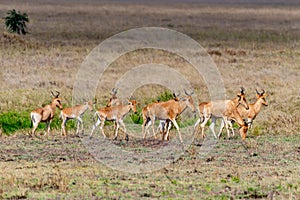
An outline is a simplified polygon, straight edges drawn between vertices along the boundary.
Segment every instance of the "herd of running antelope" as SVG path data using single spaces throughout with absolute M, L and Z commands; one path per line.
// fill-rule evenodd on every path
M 242 87 L 236 97 L 230 100 L 218 100 L 207 102 L 202 102 L 198 104 L 199 112 L 199 117 L 194 126 L 194 134 L 196 134 L 199 123 L 202 131 L 202 139 L 205 135 L 204 128 L 210 118 L 211 120 L 210 128 L 216 139 L 220 138 L 224 126 L 226 127 L 228 139 L 230 136 L 230 131 L 234 137 L 233 122 L 238 122 L 240 136 L 243 140 L 246 138 L 248 129 L 252 127 L 252 123 L 260 111 L 262 106 L 268 106 L 266 99 L 267 95 L 263 89 L 261 93 L 256 89 L 256 102 L 249 104 L 247 102 L 244 88 Z M 172 123 L 177 131 L 180 142 L 183 142 L 179 127 L 176 121 L 177 117 L 187 108 L 191 108 L 192 112 L 196 112 L 192 96 L 193 92 L 188 93 L 185 89 L 185 96 L 180 97 L 180 93 L 178 94 L 173 93 L 174 98 L 168 101 L 162 102 L 161 101 L 149 104 L 142 109 L 143 122 L 142 127 L 143 138 L 145 139 L 151 124 L 154 138 L 156 138 L 156 132 L 154 129 L 155 120 L 160 120 L 158 129 L 162 134 L 162 140 L 168 140 Z M 67 136 L 66 127 L 67 121 L 71 119 L 77 119 L 77 127 L 76 134 L 84 131 L 82 116 L 88 109 L 93 110 L 94 102 L 90 100 L 81 105 L 77 105 L 73 107 L 63 108 L 61 102 L 62 98 L 59 98 L 60 93 L 56 90 L 56 95 L 51 91 L 53 98 L 51 103 L 41 108 L 37 108 L 31 112 L 31 120 L 33 127 L 32 131 L 30 135 L 35 135 L 36 130 L 40 122 L 45 122 L 48 135 L 50 131 L 50 125 L 55 115 L 55 110 L 57 106 L 61 111 L 60 118 L 62 119 L 61 132 L 61 136 Z M 125 125 L 123 121 L 124 117 L 131 111 L 136 112 L 137 100 L 129 100 L 125 105 L 117 96 L 117 89 L 113 88 L 111 92 L 111 97 L 106 106 L 97 110 L 94 115 L 97 119 L 91 130 L 90 137 L 91 138 L 96 127 L 100 126 L 100 130 L 104 138 L 107 137 L 103 130 L 104 124 L 106 120 L 110 121 L 114 121 L 114 138 L 116 139 L 118 135 L 118 130 L 121 125 L 128 141 L 128 136 Z M 222 119 L 220 130 L 217 136 L 215 132 L 214 127 L 218 118 Z

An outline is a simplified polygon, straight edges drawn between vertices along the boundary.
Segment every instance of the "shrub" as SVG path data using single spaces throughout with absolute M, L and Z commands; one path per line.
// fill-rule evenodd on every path
M 143 122 L 142 112 L 142 108 L 137 108 L 137 112 L 130 115 L 131 120 L 136 124 L 142 124 Z
M 173 94 L 171 92 L 167 91 L 163 92 L 165 93 L 160 94 L 157 98 L 158 101 L 167 101 L 174 98 Z
M 9 32 L 11 32 L 25 35 L 26 34 L 28 33 L 27 26 L 26 27 L 26 22 L 29 22 L 29 19 L 27 13 L 20 14 L 22 13 L 19 11 L 17 12 L 14 8 L 13 10 L 9 10 L 7 13 L 7 16 L 3 19 L 5 19 L 5 25 Z

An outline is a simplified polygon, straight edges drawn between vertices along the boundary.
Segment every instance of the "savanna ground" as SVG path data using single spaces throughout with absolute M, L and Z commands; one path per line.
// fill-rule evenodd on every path
M 300 199 L 300 143 L 300 114 L 299 74 L 300 58 L 300 7 L 296 1 L 285 1 L 285 3 L 270 3 L 248 4 L 230 1 L 226 4 L 214 3 L 173 3 L 166 1 L 142 4 L 138 4 L 128 1 L 109 2 L 101 1 L 62 1 L 58 4 L 54 1 L 0 1 L 0 15 L 4 16 L 6 11 L 14 8 L 28 13 L 31 21 L 28 25 L 30 34 L 22 37 L 6 33 L 2 26 L 0 38 L 1 43 L 0 76 L 1 83 L 0 100 L 0 109 L 3 116 L 15 113 L 26 118 L 31 110 L 50 101 L 49 90 L 59 90 L 65 99 L 64 106 L 70 106 L 72 102 L 72 90 L 81 63 L 92 49 L 105 39 L 119 32 L 133 28 L 154 26 L 173 29 L 188 35 L 202 45 L 210 53 L 222 76 L 228 98 L 233 98 L 241 86 L 245 86 L 248 102 L 255 101 L 255 88 L 263 88 L 269 95 L 268 99 L 269 106 L 263 108 L 253 125 L 244 144 L 238 136 L 230 140 L 223 138 L 207 153 L 202 148 L 203 140 L 198 136 L 178 160 L 174 160 L 171 164 L 152 172 L 131 174 L 114 170 L 94 159 L 84 145 L 80 137 L 73 136 L 74 130 L 69 130 L 71 137 L 63 138 L 59 135 L 59 121 L 48 138 L 30 138 L 27 134 L 30 129 L 27 119 L 24 129 L 18 130 L 9 136 L 2 130 L 0 162 L 1 167 L 0 178 L 0 198 L 59 199 L 128 199 L 154 198 L 173 199 L 248 199 L 260 198 L 279 199 Z M 127 69 L 150 61 L 166 64 L 178 70 L 190 80 L 195 91 L 195 97 L 202 101 L 209 100 L 207 88 L 203 80 L 189 70 L 188 63 L 181 58 L 161 51 L 153 52 L 137 51 L 116 60 L 105 73 L 104 84 L 98 85 L 96 96 L 97 100 L 96 108 L 103 106 L 109 97 L 109 93 L 115 82 Z M 125 149 L 147 151 L 152 148 L 157 149 L 168 144 L 150 138 L 144 142 L 138 138 L 134 138 L 127 143 L 120 139 L 125 136 L 121 132 L 119 140 L 112 142 Z M 134 95 L 143 105 L 150 99 L 156 98 L 164 89 L 156 86 L 147 86 L 138 90 Z M 112 138 L 112 129 L 106 126 L 106 130 Z M 86 132 L 90 131 L 90 126 L 86 125 Z M 100 136 L 99 132 L 94 133 Z

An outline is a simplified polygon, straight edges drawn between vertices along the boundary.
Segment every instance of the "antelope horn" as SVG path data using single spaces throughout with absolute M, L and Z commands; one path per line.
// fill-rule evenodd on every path
M 174 98 L 175 98 L 179 97 L 181 93 L 179 92 L 177 95 L 174 91 L 173 94 Z
M 56 91 L 57 95 L 54 97 L 58 98 L 60 94 L 60 92 Z
M 265 91 L 263 88 L 262 91 L 261 95 L 262 95 L 266 92 Z
M 118 90 L 117 88 L 112 88 L 111 94 L 114 95 L 116 95 Z
M 257 94 L 260 95 L 260 94 L 257 89 L 255 89 Z
M 135 100 L 138 99 L 134 96 L 133 96 L 128 100 Z
M 189 95 L 187 91 L 186 90 L 185 88 L 184 91 L 187 96 L 188 95 Z
M 244 87 L 239 88 L 241 89 L 241 94 L 244 94 L 245 89 L 244 88 Z
M 97 102 L 97 98 L 94 98 L 93 103 L 94 104 L 98 103 Z
M 110 93 L 111 95 L 115 94 L 114 89 L 113 87 Z
M 55 97 L 54 93 L 53 92 L 52 90 L 51 92 L 52 96 Z
M 194 91 L 190 91 L 192 92 L 188 93 L 185 88 L 184 90 L 185 94 L 189 96 L 193 95 L 194 93 Z

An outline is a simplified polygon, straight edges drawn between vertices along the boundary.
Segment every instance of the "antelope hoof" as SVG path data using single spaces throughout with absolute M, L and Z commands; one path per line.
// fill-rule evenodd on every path
M 128 143 L 129 139 L 128 135 L 126 135 L 125 139 Z

